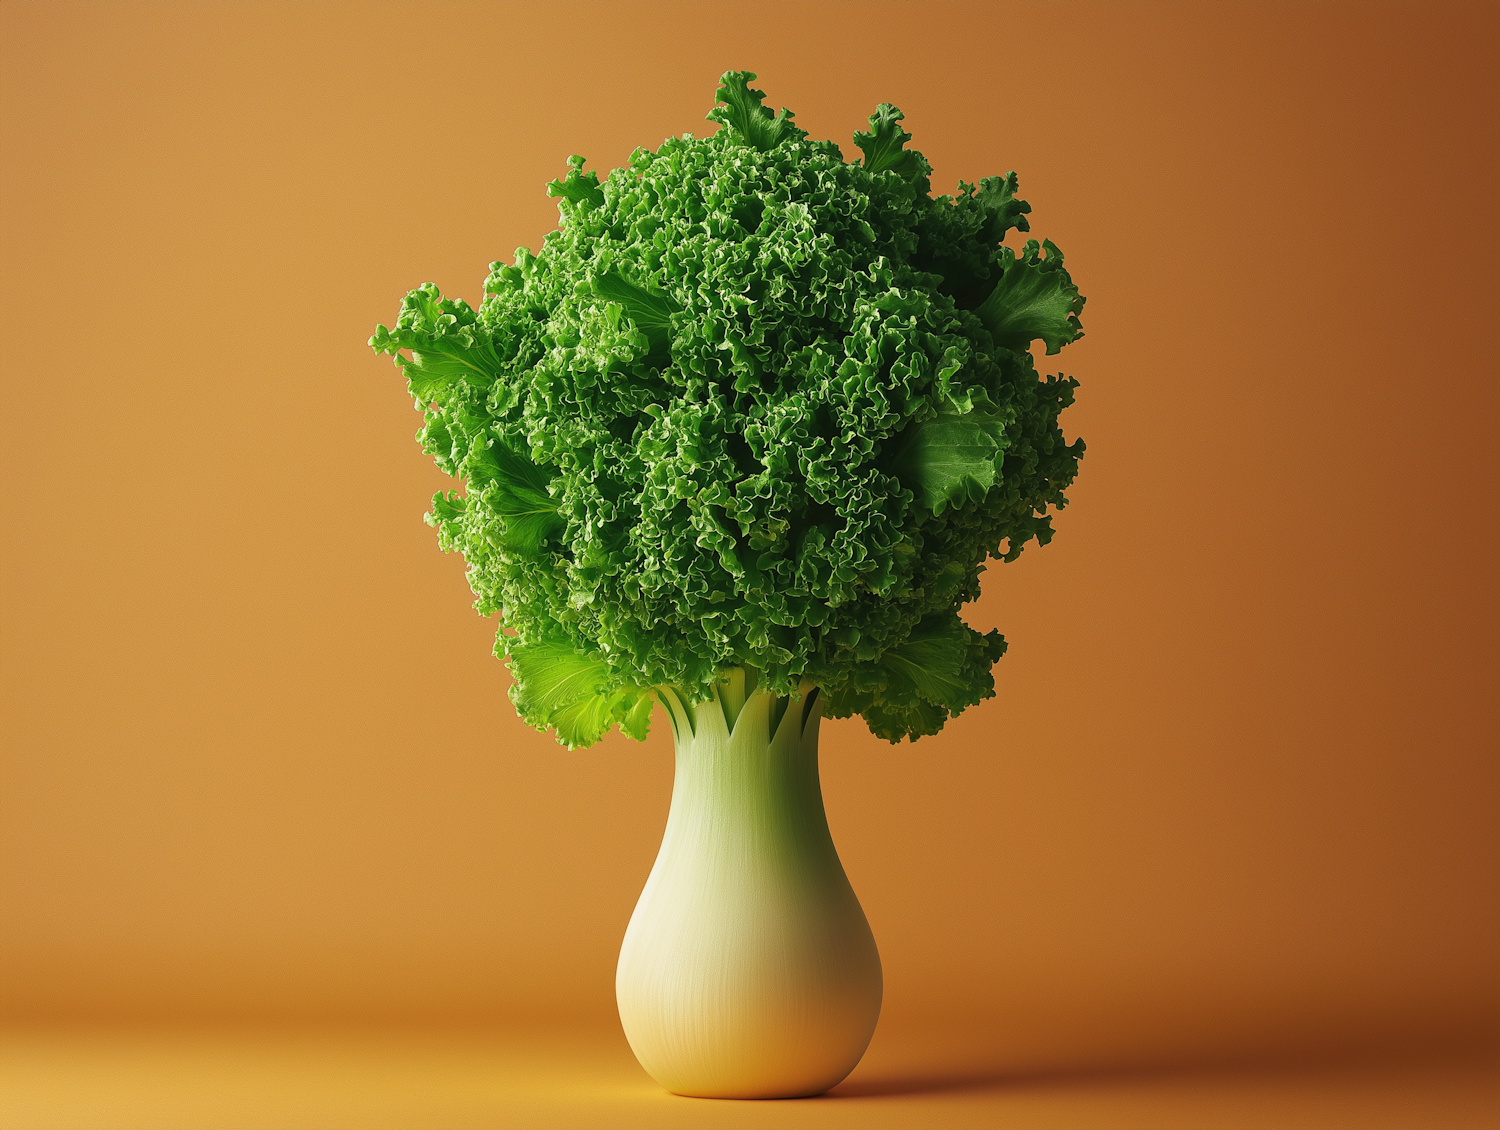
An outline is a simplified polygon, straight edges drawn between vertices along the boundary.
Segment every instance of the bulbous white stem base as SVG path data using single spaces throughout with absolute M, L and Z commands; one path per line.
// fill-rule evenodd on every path
M 664 1089 L 688 1096 L 781 1099 L 818 1094 L 840 1082 L 860 1060 L 873 1034 L 882 1001 L 882 973 L 873 935 L 834 849 L 817 778 L 817 734 L 821 711 L 817 693 L 778 700 L 767 694 L 744 697 L 742 680 L 718 700 L 685 709 L 665 694 L 677 736 L 674 790 L 662 846 L 624 937 L 617 972 L 617 1001 L 626 1037 L 643 1067 Z

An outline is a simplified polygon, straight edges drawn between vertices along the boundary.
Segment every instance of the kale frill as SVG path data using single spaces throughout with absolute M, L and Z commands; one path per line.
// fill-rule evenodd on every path
M 760 690 L 785 695 L 818 686 L 832 716 L 862 715 L 873 732 L 892 741 L 938 732 L 948 717 L 994 694 L 992 667 L 1006 649 L 1002 635 L 972 631 L 958 613 L 977 596 L 986 559 L 1014 560 L 1029 543 L 1047 544 L 1084 446 L 1066 442 L 1057 423 L 1078 382 L 1037 373 L 1030 347 L 1040 339 L 1050 355 L 1080 336 L 1081 298 L 1053 244 L 1002 247 L 1008 231 L 1030 229 L 1013 173 L 932 198 L 926 159 L 907 146 L 900 110 L 883 104 L 854 139 L 863 159 L 846 163 L 837 144 L 809 139 L 785 109 L 773 116 L 743 71 L 723 76 L 712 136 L 671 138 L 600 180 L 576 156 L 549 189 L 562 218 L 535 255 L 522 248 L 511 265 L 493 264 L 478 310 L 426 284 L 406 296 L 394 329 L 379 327 L 371 346 L 395 357 L 424 416 L 419 442 L 464 489 L 437 494 L 428 517 L 444 549 L 462 552 L 480 613 L 504 615 L 495 651 L 510 658 L 519 713 L 573 747 L 591 744 L 613 725 L 643 738 L 656 692 L 702 702 L 727 670 L 746 668 Z

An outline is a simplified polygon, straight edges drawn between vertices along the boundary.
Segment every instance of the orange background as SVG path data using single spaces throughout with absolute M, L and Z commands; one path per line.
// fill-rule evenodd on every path
M 1054 544 L 990 572 L 972 622 L 1008 634 L 997 697 L 916 746 L 878 743 L 857 720 L 824 725 L 824 785 L 834 836 L 882 948 L 888 1031 L 939 1020 L 967 1025 L 1028 1063 L 1180 1054 L 1474 1029 L 1497 1011 L 1497 399 L 1497 8 L 1450 4 L 5 4 L 0 7 L 0 183 L 4 381 L 0 1001 L 8 1019 L 611 1023 L 616 949 L 659 842 L 672 783 L 668 731 L 571 753 L 518 723 L 456 557 L 443 557 L 419 516 L 444 480 L 411 440 L 418 421 L 394 368 L 363 343 L 420 281 L 477 302 L 487 265 L 556 225 L 543 185 L 577 152 L 602 171 L 671 133 L 702 132 L 720 71 L 746 66 L 805 129 L 844 145 L 879 101 L 899 104 L 937 188 L 1016 168 L 1037 235 L 1056 240 L 1086 295 L 1086 338 L 1058 358 L 1083 384 L 1064 426 L 1089 448 Z

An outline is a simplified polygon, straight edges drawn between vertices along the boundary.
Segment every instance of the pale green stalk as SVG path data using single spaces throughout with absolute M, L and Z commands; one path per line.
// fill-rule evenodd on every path
M 833 846 L 821 796 L 816 753 L 822 698 L 814 687 L 788 699 L 754 693 L 754 674 L 738 669 L 718 686 L 716 698 L 694 706 L 664 691 L 676 738 L 676 777 L 663 844 L 624 938 L 617 975 L 617 996 L 627 1037 L 646 1070 L 666 1088 L 682 1094 L 775 1098 L 818 1093 L 839 1082 L 857 1064 L 873 1032 L 881 1003 L 881 969 L 874 938 Z

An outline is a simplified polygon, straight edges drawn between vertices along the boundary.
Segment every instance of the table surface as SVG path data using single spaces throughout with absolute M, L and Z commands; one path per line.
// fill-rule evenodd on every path
M 856 1072 L 826 1097 L 770 1103 L 692 1099 L 665 1094 L 639 1069 L 618 1031 L 446 1032 L 67 1030 L 31 1029 L 0 1033 L 0 1130 L 333 1130 L 461 1130 L 471 1127 L 894 1127 L 1140 1128 L 1150 1130 L 1274 1127 L 1278 1130 L 1489 1128 L 1500 1126 L 1500 1079 L 1493 1056 L 1480 1052 L 1344 1063 L 1176 1067 L 1007 1069 L 960 1032 L 933 1031 L 877 1040 Z

